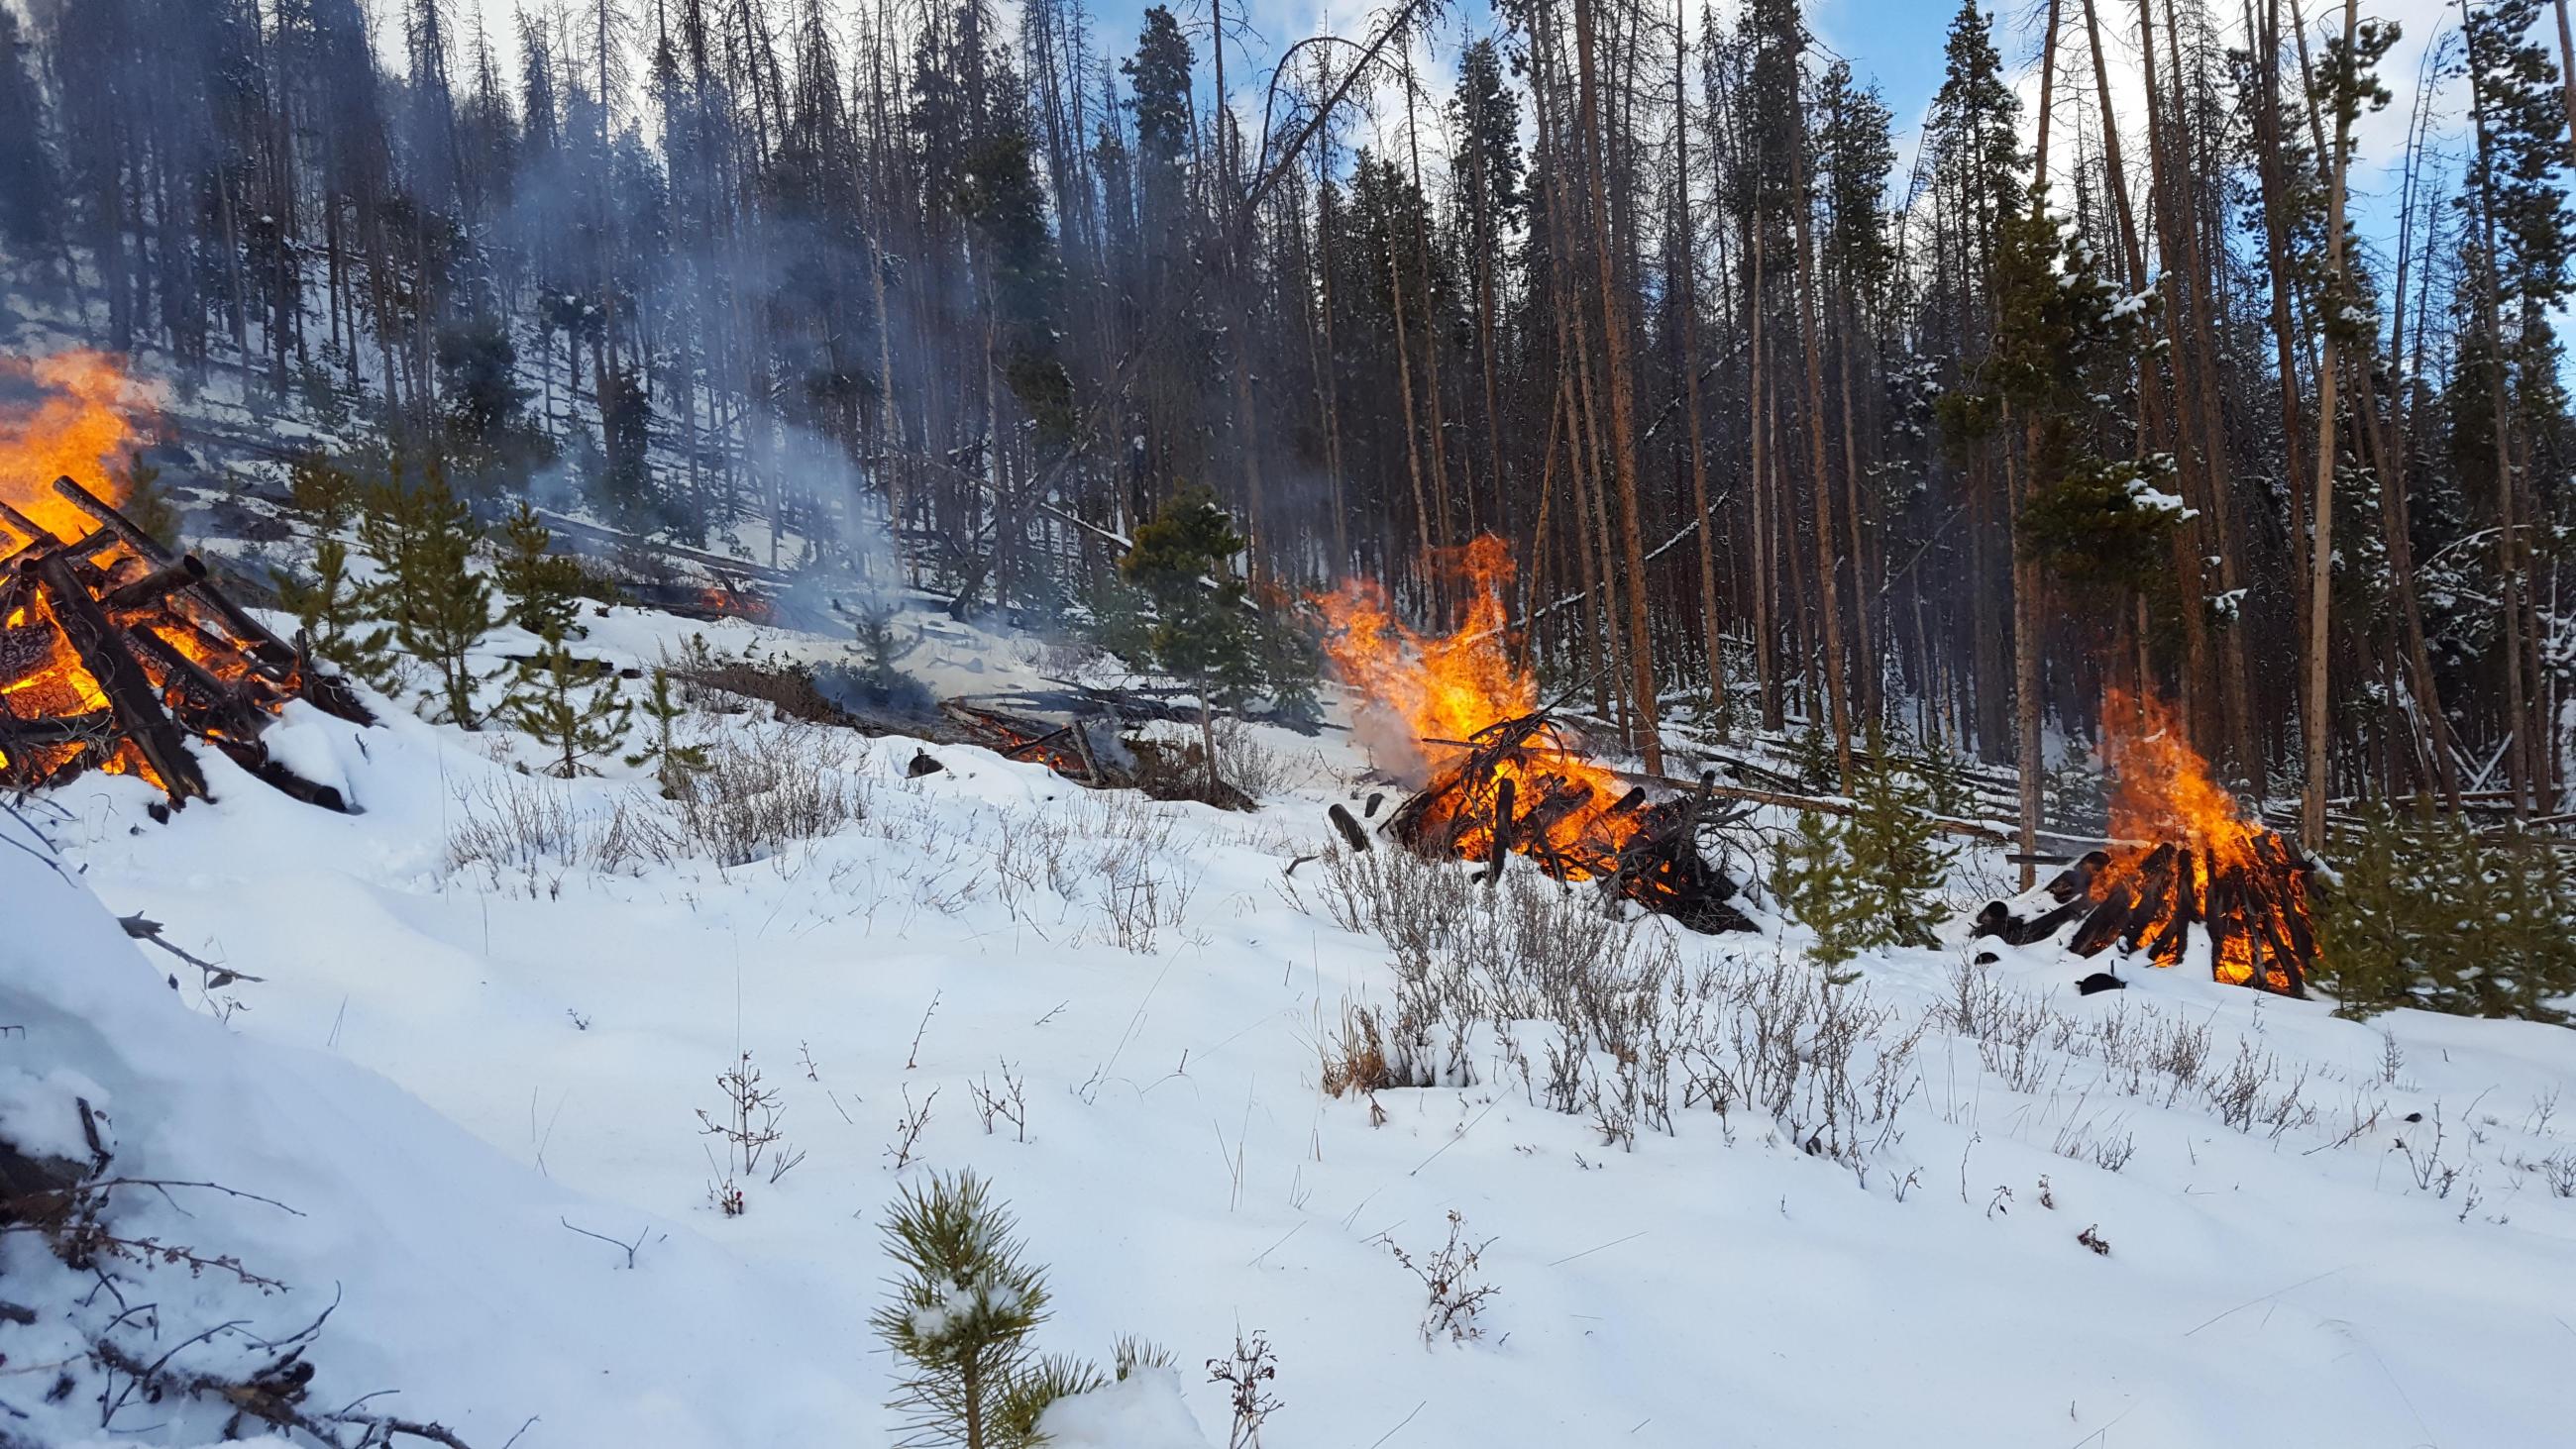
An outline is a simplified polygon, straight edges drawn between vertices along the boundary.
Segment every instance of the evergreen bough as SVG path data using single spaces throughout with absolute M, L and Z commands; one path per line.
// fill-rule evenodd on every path
M 898 1269 L 886 1303 L 871 1317 L 874 1332 L 907 1366 L 892 1407 L 906 1415 L 904 1445 L 986 1449 L 1026 1449 L 1042 1442 L 1036 1425 L 1049 1403 L 1099 1387 L 1106 1380 L 1096 1368 L 1079 1360 L 1036 1354 L 1030 1336 L 1048 1316 L 1044 1270 L 1029 1262 L 1008 1209 L 991 1201 L 986 1183 L 968 1170 L 952 1175 L 934 1174 L 922 1188 L 904 1187 L 881 1229 Z
M 2568 997 L 2576 996 L 2576 877 L 2555 842 L 2517 826 L 2482 835 L 2458 817 L 2380 807 L 2333 841 L 2336 880 L 2318 894 L 2319 984 L 2337 995 L 2346 1014 L 2365 1017 L 2400 1005 L 2464 1015 L 2564 1021 Z
M 562 631 L 545 634 L 540 649 L 517 666 L 513 687 L 500 708 L 504 723 L 535 738 L 555 759 L 548 772 L 566 780 L 591 771 L 584 762 L 614 752 L 624 739 L 632 714 L 614 669 L 576 657 Z
M 1945 911 L 1938 892 L 1954 853 L 1935 830 L 1933 793 L 1917 778 L 1886 763 L 1881 742 L 1873 738 L 1867 759 L 1856 763 L 1848 817 L 1802 811 L 1795 831 L 1776 843 L 1770 888 L 1788 914 L 1817 933 L 1810 957 L 1831 972 L 1864 951 L 1897 946 L 1927 947 L 1937 944 L 1936 926 Z

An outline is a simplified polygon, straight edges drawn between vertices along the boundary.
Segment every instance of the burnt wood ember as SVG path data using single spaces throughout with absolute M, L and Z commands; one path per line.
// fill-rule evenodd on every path
M 1487 882 L 1498 878 L 1506 856 L 1520 853 L 1557 880 L 1598 882 L 1609 892 L 1705 933 L 1751 929 L 1751 921 L 1729 903 L 1739 887 L 1703 856 L 1698 843 L 1710 786 L 1706 780 L 1695 794 L 1651 803 L 1643 786 L 1610 794 L 1618 779 L 1583 755 L 1547 712 L 1541 711 L 1489 725 L 1464 741 L 1457 756 L 1389 815 L 1380 830 L 1418 854 L 1483 862 Z
M 201 559 L 170 550 L 97 495 L 64 477 L 53 488 L 99 525 L 78 539 L 65 540 L 0 504 L 8 560 L 0 576 L 0 780 L 20 789 L 57 784 L 90 769 L 143 775 L 169 797 L 156 814 L 209 795 L 208 782 L 188 738 L 216 747 L 248 771 L 297 799 L 335 809 L 348 808 L 336 789 L 301 780 L 270 759 L 258 736 L 287 698 L 302 697 L 339 717 L 374 722 L 343 681 L 311 671 L 308 660 L 226 597 Z
M 1971 932 L 2021 947 L 2055 939 L 2079 959 L 2111 952 L 2161 967 L 2203 959 L 2193 951 L 2197 939 L 2214 980 L 2300 998 L 2319 955 L 2308 905 L 2314 866 L 2269 830 L 2251 827 L 2237 841 L 2186 843 L 2171 841 L 2090 853 L 2032 892 L 1983 907 Z

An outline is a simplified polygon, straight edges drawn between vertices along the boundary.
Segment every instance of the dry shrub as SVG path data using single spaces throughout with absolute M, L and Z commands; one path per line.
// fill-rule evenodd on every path
M 1079 797 L 1083 807 L 1081 846 L 1074 854 L 1075 879 L 1087 883 L 1103 918 L 1102 933 L 1109 941 L 1133 952 L 1151 952 L 1162 932 L 1184 920 L 1202 871 L 1171 843 L 1175 821 L 1170 814 L 1123 792 L 1086 792 Z
M 1376 1010 L 1345 1003 L 1338 1037 L 1319 1039 L 1320 1083 L 1325 1094 L 1338 1099 L 1351 1092 L 1367 1095 L 1395 1086 L 1412 1085 L 1399 1079 L 1387 1055 L 1382 1024 Z
M 563 877 L 574 868 L 614 874 L 670 859 L 677 842 L 647 801 L 632 791 L 620 792 L 593 806 L 577 804 L 570 784 L 542 776 L 497 772 L 456 790 L 459 811 L 448 830 L 447 853 L 450 871 L 478 871 L 493 892 L 524 889 L 529 895 L 558 895 Z
M 1265 743 L 1255 728 L 1239 718 L 1229 716 L 1215 720 L 1213 728 L 1219 777 L 1256 800 L 1312 785 L 1324 769 L 1319 753 L 1311 750 L 1295 753 L 1279 750 Z
M 1325 855 L 1325 908 L 1340 925 L 1385 939 L 1398 977 L 1393 1010 L 1347 1014 L 1341 1041 L 1324 1046 L 1327 1081 L 1355 1082 L 1354 1059 L 1395 1085 L 1473 1085 L 1473 1045 L 1489 1037 L 1533 1104 L 1590 1118 L 1608 1145 L 1628 1146 L 1639 1130 L 1675 1131 L 1675 1106 L 1761 1112 L 1816 1154 L 1854 1162 L 1892 1138 L 1897 1113 L 1916 1087 L 1912 1059 L 1923 1026 L 1904 1023 L 1860 985 L 1841 985 L 1800 960 L 1777 954 L 1764 966 L 1712 954 L 1686 970 L 1676 928 L 1659 918 L 1621 921 L 1601 894 L 1518 868 L 1486 887 L 1472 868 L 1395 851 L 1335 852 Z M 1548 1033 L 1534 1060 L 1517 1035 L 1533 1022 Z
M 771 729 L 722 733 L 706 746 L 705 764 L 680 783 L 673 801 L 680 840 L 694 852 L 731 867 L 777 854 L 789 845 L 830 835 L 866 816 L 867 789 L 850 770 L 854 738 L 847 733 L 790 721 Z

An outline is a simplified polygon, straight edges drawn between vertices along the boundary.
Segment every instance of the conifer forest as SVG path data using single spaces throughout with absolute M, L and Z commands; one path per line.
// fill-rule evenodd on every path
M 2576 608 L 2576 0 L 0 0 L 0 1449 L 412 1449 L 1661 1449 L 2566 1443 L 2575 1262 Z
M 2106 684 L 2172 697 L 2197 746 L 2243 789 L 2302 796 L 2312 832 L 2329 797 L 2484 795 L 2547 814 L 2565 781 L 2560 550 L 2571 442 L 2559 331 L 2571 273 L 2567 7 L 2501 0 L 2434 9 L 2412 73 L 2388 73 L 2400 26 L 2330 0 L 2044 0 L 2002 19 L 1963 2 L 1926 112 L 1895 116 L 1865 74 L 1813 41 L 1794 0 L 1728 7 L 1519 0 L 1486 11 L 1404 0 L 1332 32 L 1254 40 L 1238 11 L 1148 8 L 1135 34 L 1110 33 L 1075 0 L 584 0 L 495 8 L 443 0 L 36 0 L 0 14 L 0 218 L 15 285 L 69 298 L 105 347 L 164 349 L 190 377 L 237 372 L 281 410 L 354 408 L 488 509 L 558 465 L 625 528 L 689 542 L 759 519 L 768 558 L 830 553 L 866 512 L 889 520 L 915 576 L 968 604 L 1040 610 L 1088 597 L 1138 525 L 1171 498 L 1203 489 L 1239 522 L 1247 582 L 1272 607 L 1359 573 L 1435 622 L 1459 607 L 1444 559 L 1479 535 L 1506 540 L 1530 661 L 1657 766 L 1659 719 L 1826 730 L 1842 754 L 1874 724 L 2004 762 L 2035 756 L 2043 728 L 2090 735 Z M 2347 201 L 2359 167 L 2381 194 L 2366 232 Z

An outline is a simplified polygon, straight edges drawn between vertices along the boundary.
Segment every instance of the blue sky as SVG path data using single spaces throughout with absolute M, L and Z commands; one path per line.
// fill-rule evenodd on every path
M 1850 60 L 1859 75 L 1878 84 L 1894 115 L 1899 139 L 1899 178 L 1909 169 L 1919 122 L 1942 77 L 1944 40 L 1958 0 L 1810 0 L 1807 20 L 1821 47 Z M 2457 0 L 2362 0 L 2362 14 L 2400 22 L 2406 38 L 2382 66 L 2382 77 L 2397 95 L 2388 110 L 2363 119 L 2357 133 L 2358 161 L 2353 178 L 2355 218 L 2366 239 L 2394 238 L 2396 209 L 2394 164 L 2400 156 L 2421 50 L 2437 35 L 2456 26 Z M 1389 0 L 1227 0 L 1228 21 L 1251 32 L 1242 42 L 1254 66 L 1247 73 L 1242 49 L 1229 52 L 1229 74 L 1239 106 L 1257 110 L 1267 59 L 1295 39 L 1325 27 L 1347 38 L 1370 32 Z M 2034 103 L 2041 0 L 1978 0 L 1998 22 L 1998 47 L 2027 100 Z M 2135 134 L 2141 110 L 2135 79 L 2133 8 L 2113 0 L 2104 18 L 2115 96 L 2126 130 Z M 1421 78 L 1433 96 L 1446 94 L 1449 62 L 1461 36 L 1488 33 L 1495 27 L 1490 0 L 1456 0 L 1442 21 L 1438 49 Z M 515 16 L 523 9 L 535 14 L 579 12 L 572 0 L 455 0 L 459 33 L 478 11 L 508 63 L 515 60 Z M 1113 59 L 1131 50 L 1148 0 L 1092 0 L 1096 44 Z M 1200 53 L 1205 84 L 1207 0 L 1172 0 Z M 2306 0 L 2299 6 L 2312 30 L 2322 29 L 2338 7 L 2333 0 Z M 2461 86 L 2446 86 L 2437 109 L 2455 127 L 2462 107 Z M 1679 0 L 1693 15 L 1709 4 L 1735 15 L 1743 0 Z M 370 0 L 380 22 L 389 26 L 394 0 Z M 1007 23 L 1015 23 L 1017 0 L 995 0 Z M 2081 30 L 2070 3 L 2067 40 L 2074 43 Z M 1347 134 L 1357 143 L 1370 138 L 1364 121 Z M 851 9 L 875 0 L 826 0 Z M 2079 66 L 2066 82 L 2089 85 Z M 2223 0 L 2214 8 L 2226 16 L 2237 9 Z

